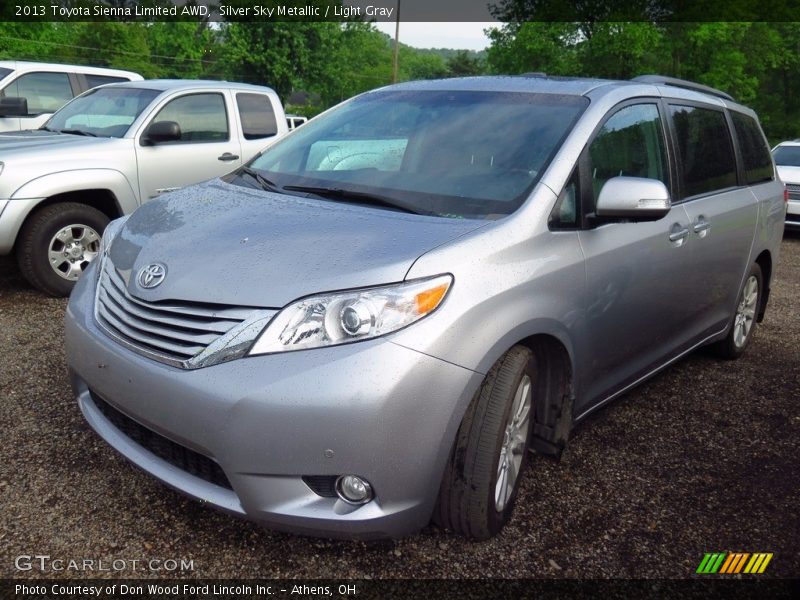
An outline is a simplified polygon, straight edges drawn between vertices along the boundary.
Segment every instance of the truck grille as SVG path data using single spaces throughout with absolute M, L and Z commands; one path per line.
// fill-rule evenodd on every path
M 101 326 L 121 341 L 163 362 L 190 369 L 186 362 L 201 353 L 211 344 L 247 320 L 258 311 L 252 308 L 191 302 L 173 301 L 150 302 L 133 297 L 127 290 L 123 279 L 109 259 L 105 259 L 98 285 L 96 308 L 96 317 Z
M 785 184 L 789 194 L 789 198 L 792 200 L 800 200 L 800 185 L 796 184 Z
M 92 400 L 100 412 L 123 434 L 137 444 L 168 463 L 196 477 L 223 488 L 232 489 L 230 482 L 222 469 L 216 461 L 174 442 L 143 426 L 115 408 L 94 393 L 90 392 Z

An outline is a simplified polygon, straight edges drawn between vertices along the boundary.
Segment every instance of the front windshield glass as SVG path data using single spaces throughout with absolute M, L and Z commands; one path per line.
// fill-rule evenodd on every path
M 70 102 L 54 114 L 45 126 L 48 130 L 65 131 L 103 137 L 123 137 L 133 122 L 160 92 L 156 90 L 125 87 L 109 87 L 92 90 Z
M 320 196 L 327 190 L 337 192 L 336 200 L 348 200 L 346 192 L 354 192 L 353 202 L 372 195 L 419 213 L 452 217 L 479 218 L 498 218 L 509 214 L 519 207 L 541 175 L 565 136 L 589 101 L 581 97 L 523 93 L 457 91 L 386 91 L 366 94 L 307 124 L 254 160 L 250 166 L 279 187 L 313 187 Z M 246 180 L 243 176 L 233 181 L 238 183 Z
M 800 146 L 782 146 L 775 149 L 774 154 L 775 164 L 781 166 L 791 166 L 800 167 Z

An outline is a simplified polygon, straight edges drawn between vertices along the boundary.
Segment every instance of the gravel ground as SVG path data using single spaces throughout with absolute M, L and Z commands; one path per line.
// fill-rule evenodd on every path
M 746 356 L 732 364 L 697 352 L 598 412 L 578 427 L 560 463 L 536 456 L 526 472 L 513 521 L 497 539 L 474 544 L 432 527 L 402 540 L 369 543 L 320 540 L 274 533 L 203 507 L 170 490 L 128 464 L 86 427 L 69 389 L 61 340 L 65 300 L 47 298 L 27 287 L 9 259 L 0 260 L 0 420 L 4 437 L 0 449 L 0 577 L 40 576 L 39 571 L 19 572 L 14 567 L 15 556 L 37 554 L 66 559 L 123 560 L 191 559 L 195 570 L 172 575 L 209 578 L 224 577 L 440 578 L 473 577 L 684 577 L 694 572 L 705 551 L 775 552 L 767 576 L 800 577 L 800 236 L 786 234 L 767 316 Z M 116 576 L 162 576 L 166 573 L 126 571 Z M 88 578 L 115 574 L 87 572 Z

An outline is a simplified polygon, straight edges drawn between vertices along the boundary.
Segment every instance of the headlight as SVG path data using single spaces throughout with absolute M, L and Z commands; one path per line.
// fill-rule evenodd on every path
M 304 298 L 290 304 L 278 313 L 260 335 L 250 352 L 252 355 L 330 346 L 379 337 L 400 329 L 420 319 L 434 311 L 444 299 L 453 281 L 452 276 L 448 274 L 394 285 L 327 294 Z

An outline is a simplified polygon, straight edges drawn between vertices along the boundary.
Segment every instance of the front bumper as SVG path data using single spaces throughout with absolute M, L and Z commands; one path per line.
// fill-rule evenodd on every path
M 93 314 L 94 265 L 73 290 L 66 318 L 66 348 L 72 384 L 85 418 L 97 433 L 133 463 L 175 489 L 220 508 L 282 530 L 338 537 L 379 537 L 404 535 L 425 526 L 431 516 L 445 462 L 464 410 L 483 377 L 479 374 L 381 339 L 337 347 L 246 358 L 195 370 L 182 370 L 149 360 L 120 346 L 96 327 Z M 132 438 L 110 418 L 96 398 L 103 398 L 109 405 L 152 432 L 219 464 L 232 490 L 169 463 Z M 370 481 L 376 499 L 358 508 L 314 492 L 300 476 L 333 476 L 354 473 Z

